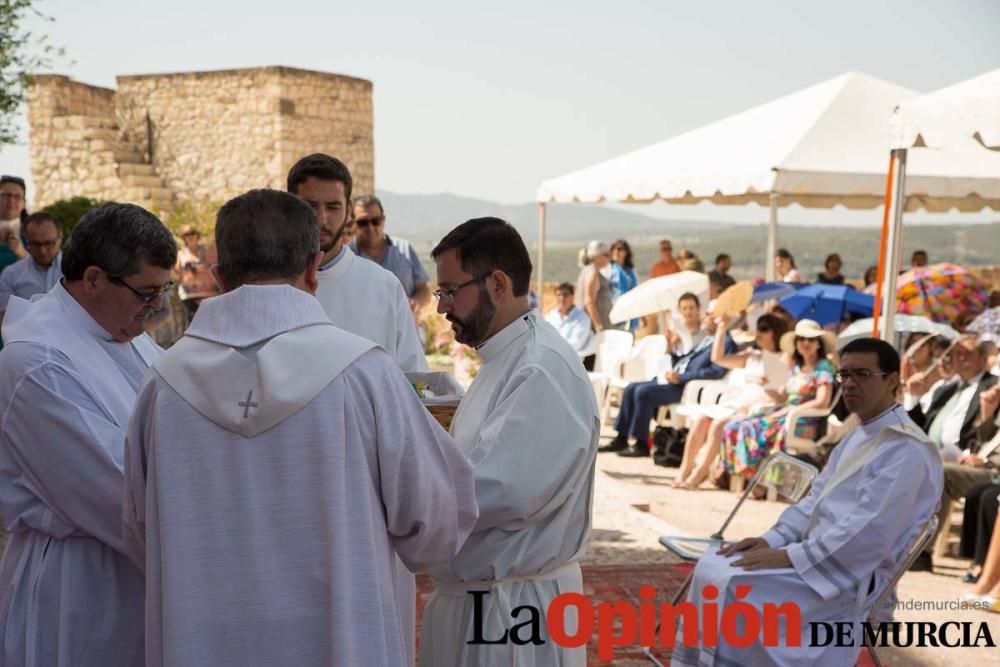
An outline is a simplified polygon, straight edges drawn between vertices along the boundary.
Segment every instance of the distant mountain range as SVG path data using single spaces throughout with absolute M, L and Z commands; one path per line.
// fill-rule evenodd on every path
M 537 241 L 538 219 L 537 205 L 533 203 L 510 205 L 448 194 L 405 194 L 377 191 L 384 205 L 389 223 L 389 231 L 412 241 L 436 241 L 457 225 L 471 218 L 487 216 L 501 217 L 515 226 L 529 245 Z M 608 240 L 616 236 L 614 229 L 622 229 L 621 235 L 633 239 L 644 237 L 656 237 L 700 231 L 721 231 L 731 226 L 720 223 L 668 220 L 650 217 L 640 213 L 600 206 L 576 204 L 549 204 L 546 215 L 546 233 L 548 241 L 576 241 L 596 238 Z

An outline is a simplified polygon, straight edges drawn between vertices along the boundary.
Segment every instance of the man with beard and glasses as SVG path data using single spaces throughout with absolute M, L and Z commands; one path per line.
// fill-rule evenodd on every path
M 578 562 L 589 542 L 594 468 L 599 431 L 598 409 L 591 385 L 574 349 L 528 305 L 528 291 L 532 265 L 521 237 L 510 224 L 494 217 L 469 220 L 451 231 L 432 252 L 437 268 L 439 311 L 447 317 L 459 342 L 475 346 L 484 363 L 456 412 L 450 432 L 474 465 L 479 519 L 464 546 L 450 563 L 430 569 L 436 590 L 423 615 L 419 663 L 427 665 L 585 665 L 586 649 L 557 647 L 540 622 L 535 633 L 522 627 L 520 640 L 536 633 L 534 640 L 498 644 L 468 643 L 477 636 L 494 640 L 525 618 L 512 618 L 512 611 L 526 604 L 544 615 L 551 600 L 561 593 L 582 592 L 582 576 Z M 575 634 L 576 618 L 565 619 L 568 633 Z
M 316 295 L 330 319 L 340 328 L 373 341 L 383 347 L 404 371 L 420 371 L 428 369 L 405 292 L 396 276 L 375 263 L 361 259 L 342 244 L 342 237 L 350 219 L 352 177 L 346 165 L 336 158 L 318 152 L 300 159 L 289 171 L 286 190 L 304 200 L 314 211 L 320 223 L 320 246 L 323 256 L 318 275 L 319 283 Z
M 350 220 L 350 206 L 353 181 L 349 170 L 343 162 L 327 154 L 315 153 L 300 159 L 291 169 L 287 178 L 287 191 L 306 201 L 317 217 L 320 229 L 320 249 L 323 254 L 317 275 L 318 283 L 315 295 L 329 318 L 336 326 L 379 344 L 396 362 L 403 371 L 425 371 L 428 367 L 405 292 L 396 276 L 375 263 L 360 258 L 342 244 L 343 234 Z M 402 615 L 401 622 L 406 648 L 412 654 L 415 650 L 416 585 L 414 576 L 397 556 L 396 563 L 396 593 Z

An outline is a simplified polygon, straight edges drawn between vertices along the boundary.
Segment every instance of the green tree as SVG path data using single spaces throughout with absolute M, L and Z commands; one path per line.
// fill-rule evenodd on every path
M 53 215 L 57 220 L 62 230 L 64 242 L 68 240 L 74 227 L 85 214 L 100 205 L 99 201 L 80 196 L 65 200 L 60 200 L 47 206 L 43 210 Z
M 24 25 L 32 19 L 47 22 L 54 20 L 34 8 L 35 0 L 0 0 L 0 145 L 15 143 L 18 133 L 16 114 L 25 99 L 31 73 L 49 68 L 53 60 L 64 55 L 63 49 L 52 46 L 46 36 L 35 34 Z

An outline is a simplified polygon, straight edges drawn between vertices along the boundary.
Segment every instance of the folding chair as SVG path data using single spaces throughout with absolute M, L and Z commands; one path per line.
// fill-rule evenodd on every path
M 662 335 L 651 335 L 638 340 L 628 353 L 623 357 L 618 359 L 608 370 L 608 385 L 601 411 L 601 425 L 607 422 L 610 415 L 613 401 L 616 397 L 620 402 L 620 397 L 629 383 L 648 381 L 656 375 L 659 361 L 666 353 L 667 344 L 666 337 Z
M 580 356 L 596 355 L 594 367 L 594 371 L 588 373 L 597 398 L 598 405 L 602 405 L 610 379 L 610 369 L 623 358 L 627 355 L 632 346 L 633 336 L 631 332 L 618 330 L 603 330 L 591 338 L 586 350 L 580 352 Z
M 867 610 L 867 617 L 871 623 L 876 621 L 878 610 L 893 596 L 898 582 L 904 574 L 933 538 L 937 530 L 938 520 L 937 515 L 932 515 L 917 538 L 907 554 L 886 585 Z M 868 653 L 876 667 L 883 667 L 883 663 L 879 657 L 875 646 L 867 646 Z
M 761 484 L 786 497 L 792 503 L 798 502 L 805 494 L 819 472 L 815 466 L 780 451 L 774 451 L 765 460 L 747 486 L 719 530 L 708 538 L 692 538 L 681 536 L 661 536 L 658 541 L 666 548 L 687 561 L 696 561 L 709 550 L 721 546 L 724 533 L 740 508 L 755 486 Z M 671 604 L 676 605 L 682 600 L 690 586 L 693 578 L 693 569 L 671 600 Z M 664 667 L 649 647 L 644 647 L 643 653 L 653 664 Z M 660 626 L 658 622 L 654 635 L 658 637 Z

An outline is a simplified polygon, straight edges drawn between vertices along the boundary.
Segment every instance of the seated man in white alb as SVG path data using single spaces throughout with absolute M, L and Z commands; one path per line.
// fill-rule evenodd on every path
M 735 648 L 720 641 L 718 646 L 683 646 L 683 628 L 678 629 L 672 665 L 768 665 L 775 664 L 854 665 L 861 645 L 809 647 L 809 622 L 863 622 L 867 608 L 901 564 L 922 529 L 936 509 L 943 484 L 942 467 L 936 449 L 896 401 L 900 366 L 899 356 L 887 342 L 868 338 L 851 341 L 841 352 L 842 365 L 839 374 L 846 406 L 860 417 L 862 423 L 835 448 L 826 467 L 813 484 L 808 496 L 783 512 L 775 526 L 759 537 L 748 538 L 702 557 L 695 570 L 688 600 L 701 606 L 706 586 L 714 585 L 719 590 L 718 609 L 736 601 L 736 586 L 751 586 L 751 592 L 740 600 L 762 611 L 764 603 L 796 602 L 801 612 L 802 645 L 794 648 L 783 645 L 788 630 L 784 627 L 777 647 L 763 647 L 759 641 L 746 648 Z M 852 636 L 857 643 L 863 637 L 857 625 Z
M 585 349 L 590 341 L 592 334 L 590 318 L 583 310 L 574 305 L 574 288 L 572 284 L 565 282 L 558 285 L 556 289 L 557 307 L 548 312 L 545 318 L 576 351 L 580 352 Z

